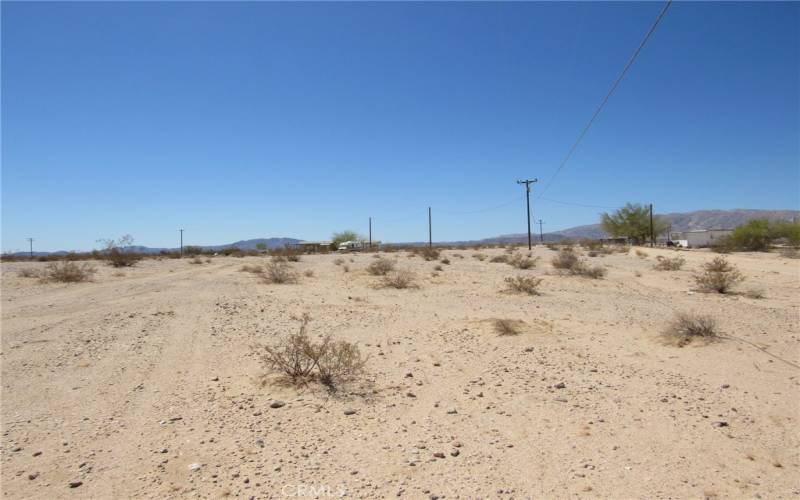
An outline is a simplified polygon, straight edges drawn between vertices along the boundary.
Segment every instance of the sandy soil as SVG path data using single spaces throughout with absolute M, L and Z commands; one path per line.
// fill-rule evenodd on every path
M 760 288 L 765 299 L 694 292 L 692 273 L 713 254 L 682 251 L 688 265 L 676 272 L 653 271 L 654 256 L 674 252 L 648 249 L 645 260 L 631 253 L 589 259 L 609 269 L 603 280 L 557 275 L 549 262 L 554 252 L 538 247 L 539 266 L 526 271 L 473 258 L 474 249 L 445 250 L 450 266 L 395 252 L 389 256 L 417 274 L 419 289 L 376 289 L 377 278 L 364 272 L 373 255 L 347 256 L 350 273 L 333 263 L 336 255 L 307 256 L 294 267 L 315 272 L 294 285 L 264 285 L 255 274 L 238 271 L 244 263 L 265 263 L 264 257 L 218 258 L 198 266 L 186 260 L 147 260 L 121 273 L 100 263 L 93 283 L 45 284 L 17 275 L 20 269 L 44 264 L 2 263 L 2 493 L 5 498 L 122 498 L 351 496 L 356 497 L 558 498 L 575 496 L 613 498 L 796 498 L 800 493 L 800 359 L 800 262 L 772 254 L 740 254 L 729 257 L 748 278 L 738 289 Z M 311 332 L 357 342 L 370 357 L 366 382 L 332 395 L 317 385 L 296 389 L 267 378 L 251 347 L 298 330 L 294 316 L 311 313 Z M 676 311 L 702 311 L 716 317 L 722 334 L 740 339 L 678 347 L 663 344 L 658 335 Z M 542 276 L 541 297 L 504 293 L 504 278 L 520 274 Z M 494 317 L 525 321 L 523 334 L 499 337 L 492 327 Z M 282 408 L 270 408 L 273 399 L 286 402 Z M 479 250 L 491 257 L 503 250 Z

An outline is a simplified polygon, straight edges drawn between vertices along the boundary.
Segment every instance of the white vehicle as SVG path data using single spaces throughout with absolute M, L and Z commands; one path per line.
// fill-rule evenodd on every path
M 346 241 L 339 244 L 338 251 L 343 252 L 349 252 L 362 250 L 364 246 L 363 242 L 359 241 Z

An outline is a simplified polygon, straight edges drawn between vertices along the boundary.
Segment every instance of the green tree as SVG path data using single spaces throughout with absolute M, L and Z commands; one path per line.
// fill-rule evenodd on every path
M 754 219 L 735 228 L 731 234 L 725 239 L 724 244 L 728 250 L 751 251 L 767 251 L 776 240 L 783 239 L 790 245 L 795 247 L 800 246 L 800 223 L 787 221 L 770 221 L 766 219 Z
M 650 219 L 649 208 L 642 204 L 634 204 L 628 203 L 624 206 L 611 214 L 605 212 L 601 216 L 601 228 L 613 237 L 627 237 L 635 244 L 640 244 L 649 239 L 650 233 Z M 669 226 L 668 222 L 661 218 L 654 216 L 653 221 L 653 230 L 655 235 L 661 234 L 667 231 Z
M 331 240 L 331 248 L 335 250 L 340 246 L 338 245 L 346 241 L 363 241 L 364 237 L 352 230 L 343 230 L 345 231 L 337 232 L 333 233 Z
M 255 246 L 257 250 L 262 251 L 266 250 L 267 248 L 266 244 L 262 242 L 263 243 L 257 243 Z

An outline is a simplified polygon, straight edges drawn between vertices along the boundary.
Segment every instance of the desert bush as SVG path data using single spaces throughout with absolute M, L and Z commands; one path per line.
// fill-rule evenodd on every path
M 724 257 L 715 257 L 712 261 L 703 265 L 703 272 L 694 276 L 695 280 L 700 289 L 708 291 L 715 291 L 719 293 L 727 293 L 736 284 L 744 280 L 743 276 L 737 268 L 729 263 Z
M 520 320 L 504 319 L 494 319 L 493 324 L 494 328 L 497 333 L 502 336 L 511 336 L 518 335 L 522 332 L 521 327 L 524 323 Z
M 506 285 L 508 290 L 513 292 L 524 293 L 531 295 L 540 295 L 538 288 L 542 280 L 541 278 L 537 278 L 530 276 L 517 276 L 513 277 L 509 277 L 505 278 Z
M 253 265 L 245 264 L 247 265 L 243 265 L 240 269 L 240 272 L 247 272 L 257 274 L 263 273 L 264 269 L 262 266 L 258 265 Z
M 345 260 L 341 258 L 337 258 L 333 260 L 334 265 L 335 265 L 339 266 L 343 264 L 344 264 Z
M 451 261 L 447 258 L 444 258 L 440 260 L 441 263 L 446 265 L 450 265 Z
M 572 270 L 572 274 L 578 275 L 594 279 L 601 279 L 607 274 L 607 270 L 603 267 L 599 266 L 590 266 L 583 261 L 580 261 L 579 265 Z
M 104 256 L 113 267 L 129 267 L 133 265 L 143 257 L 139 254 L 131 251 L 134 240 L 131 235 L 125 235 L 116 240 L 112 239 L 97 240 L 105 246 Z
M 508 264 L 516 268 L 521 269 L 529 269 L 535 267 L 538 261 L 538 257 L 534 258 L 526 257 L 519 254 L 513 254 L 508 260 Z
M 678 313 L 675 317 L 669 324 L 663 334 L 666 337 L 673 341 L 680 347 L 682 347 L 690 343 L 695 339 L 701 339 L 706 341 L 710 341 L 716 339 L 718 335 L 716 323 L 712 317 L 704 315 L 683 313 Z
M 269 371 L 278 372 L 287 376 L 295 383 L 316 379 L 333 391 L 337 386 L 352 380 L 363 374 L 367 359 L 361 354 L 357 345 L 344 341 L 333 341 L 330 336 L 325 336 L 320 342 L 315 342 L 308 336 L 308 325 L 311 319 L 307 313 L 300 318 L 301 324 L 299 331 L 284 338 L 272 345 L 263 345 L 255 347 L 260 359 Z
M 640 258 L 645 259 L 647 258 L 649 254 L 643 250 L 637 249 L 635 251 L 636 256 Z
M 551 262 L 554 268 L 565 270 L 571 270 L 577 266 L 580 260 L 575 251 L 570 246 L 559 250 L 557 255 L 553 258 Z
M 307 270 L 303 272 L 305 273 L 303 273 L 305 277 L 309 277 L 309 278 L 314 276 L 314 271 L 310 269 Z
M 297 273 L 293 269 L 286 261 L 271 261 L 265 266 L 264 271 L 261 275 L 264 280 L 268 283 L 276 284 L 295 283 L 298 281 Z
M 436 265 L 435 267 L 434 265 L 434 270 L 439 272 L 443 271 L 443 267 L 440 265 Z
M 486 259 L 486 255 L 481 253 L 476 253 L 472 255 L 472 257 L 480 261 L 484 261 Z
M 301 254 L 298 249 L 287 246 L 271 251 L 270 253 L 273 259 L 277 260 L 281 258 L 284 260 L 291 262 L 299 262 L 301 259 Z
M 382 283 L 384 287 L 399 289 L 414 288 L 418 285 L 415 284 L 415 276 L 411 271 L 405 270 L 398 270 L 384 276 Z
M 30 278 L 37 278 L 41 276 L 41 272 L 39 270 L 32 268 L 24 268 L 18 272 L 19 277 Z
M 382 258 L 378 258 L 371 263 L 367 266 L 367 272 L 370 274 L 383 276 L 395 269 L 395 261 L 387 259 Z
M 755 299 L 764 299 L 765 297 L 764 293 L 762 290 L 756 289 L 747 289 L 749 290 L 745 291 L 743 295 L 748 298 Z
M 48 264 L 40 275 L 40 279 L 45 282 L 79 282 L 90 281 L 96 272 L 95 268 L 87 263 L 79 264 L 67 260 L 62 262 L 52 262 Z
M 685 259 L 679 256 L 671 258 L 660 256 L 656 256 L 657 262 L 653 265 L 654 269 L 661 271 L 676 271 L 681 269 L 685 263 Z
M 508 263 L 510 259 L 509 255 L 508 255 L 502 254 L 504 255 L 499 255 L 495 256 L 490 259 L 490 262 L 495 263 Z
M 199 265 L 203 264 L 204 262 L 202 258 L 198 257 L 194 257 L 191 261 L 190 259 L 190 264 Z
M 434 247 L 422 247 L 418 252 L 426 261 L 437 260 L 440 255 L 440 250 Z

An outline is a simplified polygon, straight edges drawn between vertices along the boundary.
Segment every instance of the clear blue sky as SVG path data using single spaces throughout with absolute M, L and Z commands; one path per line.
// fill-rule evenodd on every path
M 517 178 L 549 178 L 660 10 L 662 3 L 2 3 L 2 250 L 25 249 L 31 235 L 38 250 L 91 249 L 97 239 L 131 233 L 144 246 L 177 246 L 179 228 L 186 228 L 186 244 L 220 244 L 257 237 L 327 238 L 333 230 L 351 228 L 366 233 L 368 215 L 374 218 L 374 238 L 386 241 L 417 241 L 427 239 L 427 205 L 433 206 L 435 240 L 471 239 L 525 231 L 523 189 L 514 183 Z M 800 3 L 675 3 L 595 125 L 544 197 L 592 205 L 618 205 L 627 201 L 654 202 L 657 213 L 712 208 L 798 208 Z M 561 205 L 539 198 L 532 209 L 548 231 L 597 221 L 598 208 Z M 481 213 L 457 214 L 452 212 L 476 211 L 509 202 L 513 204 Z

